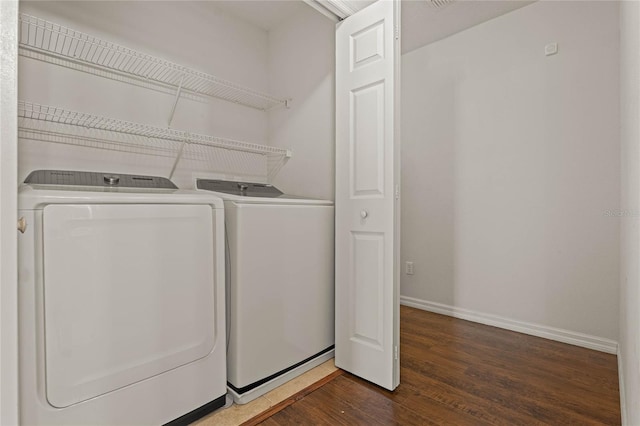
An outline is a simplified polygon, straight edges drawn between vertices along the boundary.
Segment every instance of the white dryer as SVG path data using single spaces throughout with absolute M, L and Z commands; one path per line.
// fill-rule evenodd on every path
M 132 425 L 185 424 L 224 404 L 226 388 L 223 204 L 220 199 L 191 191 L 180 191 L 167 179 L 155 177 L 66 171 L 38 171 L 32 173 L 19 190 L 19 214 L 24 220 L 23 234 L 19 238 L 19 293 L 20 423 L 31 425 Z
M 228 352 L 228 385 L 236 403 L 246 403 L 334 356 L 334 207 L 331 201 L 309 199 L 285 195 L 272 185 L 207 179 L 200 179 L 196 181 L 196 189 L 212 192 L 224 200 L 227 242 Z

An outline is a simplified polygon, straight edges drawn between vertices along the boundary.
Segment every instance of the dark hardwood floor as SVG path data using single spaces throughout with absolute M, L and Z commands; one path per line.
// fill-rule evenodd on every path
M 598 424 L 615 425 L 621 423 L 616 356 L 402 306 L 401 311 L 401 385 L 393 392 L 386 391 L 347 373 L 338 376 L 260 423 L 266 426 L 301 424 L 306 425 L 429 425 L 519 425 L 544 424 L 557 425 L 574 424 L 583 425 Z

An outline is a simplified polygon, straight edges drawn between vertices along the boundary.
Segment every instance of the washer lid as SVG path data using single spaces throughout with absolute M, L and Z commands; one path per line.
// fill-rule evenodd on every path
M 283 196 L 283 192 L 272 185 L 263 183 L 240 182 L 208 179 L 198 179 L 196 184 L 198 189 L 219 192 L 239 196 L 250 197 L 277 198 Z
M 262 183 L 241 182 L 210 179 L 196 179 L 196 188 L 199 190 L 208 191 L 221 198 L 226 201 L 232 201 L 236 203 L 251 204 L 288 204 L 333 205 L 333 201 L 327 200 L 313 199 L 285 194 L 273 185 Z

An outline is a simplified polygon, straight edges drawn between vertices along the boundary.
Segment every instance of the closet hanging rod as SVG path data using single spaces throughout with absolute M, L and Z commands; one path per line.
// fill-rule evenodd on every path
M 60 65 L 60 60 L 65 61 L 64 66 L 86 72 L 95 69 L 94 74 L 102 76 L 99 71 L 105 71 L 146 83 L 177 89 L 183 79 L 182 90 L 188 93 L 213 97 L 265 111 L 280 106 L 288 106 L 290 99 L 281 99 L 187 67 L 101 39 L 25 13 L 19 13 L 19 55 Z

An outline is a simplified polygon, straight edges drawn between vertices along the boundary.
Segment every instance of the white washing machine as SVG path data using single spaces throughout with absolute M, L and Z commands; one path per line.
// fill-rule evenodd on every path
M 256 183 L 243 183 L 219 180 L 201 179 L 196 181 L 196 189 L 210 191 L 224 200 L 227 242 L 228 352 L 228 385 L 236 403 L 246 403 L 334 356 L 334 209 L 332 201 L 308 199 L 288 196 L 271 185 Z
M 32 173 L 19 190 L 19 214 L 24 220 L 19 242 L 19 293 L 20 423 L 27 425 L 133 425 L 186 424 L 224 404 L 226 388 L 224 265 L 224 209 L 221 199 L 192 191 L 179 191 L 167 178 L 66 171 L 38 171 Z

